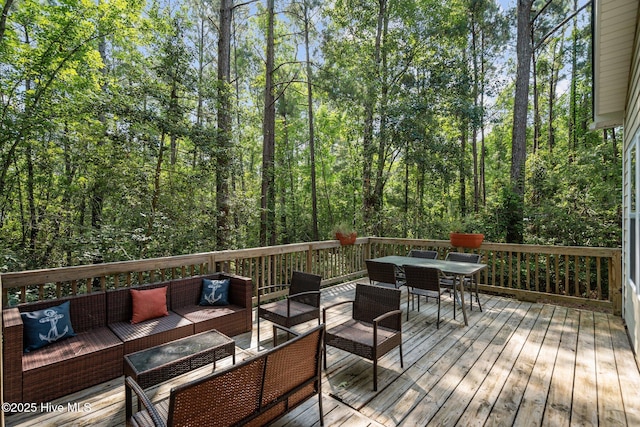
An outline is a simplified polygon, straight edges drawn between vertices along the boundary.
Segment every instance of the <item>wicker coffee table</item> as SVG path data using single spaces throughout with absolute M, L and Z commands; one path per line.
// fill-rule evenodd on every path
M 130 376 L 143 388 L 147 388 L 211 363 L 215 365 L 216 361 L 229 356 L 233 356 L 233 361 L 235 365 L 235 344 L 234 340 L 215 330 L 212 330 L 183 338 L 137 352 L 125 355 L 125 377 Z

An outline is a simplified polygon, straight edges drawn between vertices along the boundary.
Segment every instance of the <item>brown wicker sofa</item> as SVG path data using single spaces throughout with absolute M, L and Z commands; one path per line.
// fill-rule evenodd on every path
M 204 330 L 214 329 L 231 336 L 251 331 L 251 306 L 252 282 L 250 278 L 223 273 L 215 273 L 209 275 L 175 280 L 140 286 L 134 289 L 149 289 L 168 286 L 167 299 L 168 316 L 142 322 L 134 325 L 130 324 L 132 312 L 129 288 L 19 305 L 3 309 L 3 377 L 5 402 L 45 402 L 123 375 L 124 355 L 129 353 L 191 335 Z M 48 346 L 23 354 L 23 341 L 24 327 L 20 313 L 33 311 L 59 305 L 70 300 L 70 318 L 76 336 L 57 341 Z M 230 278 L 229 306 L 211 307 L 190 306 L 190 297 L 201 292 L 203 278 Z
M 3 310 L 3 364 L 4 402 L 44 402 L 114 378 L 122 374 L 124 347 L 122 341 L 107 327 L 106 296 L 104 292 L 28 304 Z M 60 304 L 70 300 L 70 319 L 77 336 L 64 339 L 42 348 L 23 354 L 23 322 L 19 312 L 40 310 Z
M 156 404 L 152 403 L 138 384 L 130 376 L 125 379 L 127 425 L 136 426 L 192 425 L 197 426 L 229 426 L 233 425 L 254 426 L 268 425 L 313 396 L 318 395 L 320 425 L 324 425 L 322 407 L 321 380 L 321 351 L 325 325 L 321 325 L 276 347 L 228 368 L 179 386 L 172 389 L 168 398 Z M 133 393 L 138 396 L 138 401 L 145 409 L 132 415 Z M 280 328 L 295 336 L 296 332 Z

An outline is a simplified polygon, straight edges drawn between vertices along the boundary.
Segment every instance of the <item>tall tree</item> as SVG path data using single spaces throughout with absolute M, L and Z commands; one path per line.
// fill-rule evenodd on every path
M 375 39 L 373 57 L 369 60 L 372 65 L 369 69 L 371 74 L 364 107 L 365 111 L 363 137 L 363 217 L 366 227 L 372 231 L 379 230 L 379 226 L 376 222 L 376 209 L 379 203 L 377 199 L 376 183 L 374 175 L 374 156 L 377 150 L 374 141 L 374 127 L 375 111 L 378 104 L 378 88 L 380 84 L 381 72 L 383 61 L 383 40 L 385 28 L 385 24 L 388 20 L 387 0 L 378 0 Z M 383 160 L 378 158 L 378 162 Z
M 274 6 L 274 0 L 267 0 L 267 26 L 265 72 L 264 106 L 263 119 L 263 147 L 262 170 L 261 201 L 260 242 L 262 246 L 274 245 L 276 241 L 275 226 L 275 172 L 274 168 L 275 152 L 275 101 L 273 75 L 274 71 L 274 21 L 275 17 Z
M 308 115 L 309 141 L 310 162 L 311 170 L 311 189 L 312 211 L 312 232 L 313 240 L 319 240 L 318 221 L 318 210 L 316 180 L 315 141 L 314 112 L 313 81 L 312 62 L 310 52 L 310 10 L 313 6 L 309 0 L 303 0 L 303 11 L 302 15 L 304 26 L 304 33 L 306 68 L 307 93 Z
M 511 214 L 507 224 L 506 240 L 510 243 L 523 243 L 524 194 L 526 153 L 526 138 L 529 84 L 532 46 L 532 20 L 531 13 L 534 0 L 518 0 L 517 9 L 517 41 L 516 46 L 517 66 L 515 88 L 513 118 L 511 168 L 510 176 L 511 180 L 511 189 L 513 196 L 512 203 L 510 207 Z
M 217 108 L 218 140 L 216 163 L 216 248 L 228 248 L 230 241 L 232 220 L 230 216 L 229 185 L 232 163 L 232 107 L 230 73 L 231 61 L 230 57 L 231 45 L 231 29 L 233 5 L 233 0 L 220 0 L 220 19 L 218 45 L 218 84 L 217 88 L 218 104 Z

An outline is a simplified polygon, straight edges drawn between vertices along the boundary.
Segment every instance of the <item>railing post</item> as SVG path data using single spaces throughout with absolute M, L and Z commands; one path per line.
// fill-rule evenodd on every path
M 612 266 L 611 270 L 611 282 L 609 288 L 609 299 L 613 305 L 613 314 L 617 316 L 622 316 L 622 260 L 621 251 L 619 250 L 614 253 L 611 259 Z
M 215 272 L 215 252 L 210 252 L 209 257 L 207 271 L 208 274 L 211 274 Z
M 313 273 L 314 271 L 312 264 L 313 260 L 313 248 L 312 250 L 313 245 L 309 243 L 307 250 L 307 257 L 306 266 L 307 264 L 306 272 L 309 273 Z
M 0 289 L 2 292 L 2 307 L 4 307 L 8 306 L 8 289 L 5 289 L 2 285 L 2 274 L 0 274 Z

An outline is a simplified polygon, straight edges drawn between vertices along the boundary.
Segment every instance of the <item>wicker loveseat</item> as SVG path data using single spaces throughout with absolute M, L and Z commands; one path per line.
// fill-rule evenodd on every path
M 123 375 L 124 355 L 136 351 L 210 329 L 216 329 L 230 336 L 251 331 L 251 305 L 252 279 L 223 273 L 215 273 L 210 275 L 187 278 L 140 286 L 132 289 L 150 289 L 167 286 L 167 306 L 170 315 L 133 325 L 129 322 L 132 313 L 130 291 L 126 288 L 40 302 L 23 304 L 3 310 L 3 364 L 4 402 L 45 402 Z M 60 340 L 44 347 L 24 353 L 23 346 L 24 325 L 20 314 L 59 305 L 66 301 L 70 302 L 69 316 L 76 336 Z M 181 292 L 184 296 L 200 294 L 203 278 L 230 278 L 229 305 L 216 307 L 188 307 L 181 298 L 175 298 L 178 304 L 174 306 L 173 296 Z M 197 317 L 215 319 L 201 324 Z
M 324 329 L 321 325 L 278 346 L 230 367 L 172 389 L 168 398 L 156 404 L 152 403 L 141 388 L 130 376 L 125 380 L 127 424 L 134 426 L 155 426 L 178 425 L 207 426 L 229 426 L 233 425 L 254 426 L 268 425 L 313 396 L 318 395 L 320 425 L 323 425 L 320 360 Z M 132 414 L 133 393 L 145 410 Z M 283 329 L 293 335 L 298 335 L 292 331 Z

